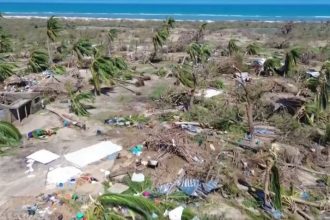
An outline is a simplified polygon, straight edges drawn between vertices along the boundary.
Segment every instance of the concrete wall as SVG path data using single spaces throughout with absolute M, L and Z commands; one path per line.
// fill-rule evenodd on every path
M 12 122 L 11 113 L 9 109 L 0 109 L 0 121 L 3 121 Z

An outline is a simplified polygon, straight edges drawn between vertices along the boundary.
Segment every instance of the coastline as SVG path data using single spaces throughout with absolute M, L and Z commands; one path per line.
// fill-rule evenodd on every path
M 56 13 L 50 13 L 46 16 L 36 15 L 9 15 L 5 12 L 2 16 L 7 19 L 22 19 L 27 20 L 36 19 L 47 20 L 50 16 L 55 16 L 61 19 L 71 21 L 133 21 L 142 22 L 153 21 L 158 22 L 164 20 L 161 18 L 139 18 L 117 17 L 103 17 L 81 16 L 68 16 L 56 15 Z M 219 20 L 197 19 L 179 19 L 174 16 L 175 20 L 179 22 L 204 22 L 208 23 L 239 22 L 263 23 L 285 23 L 289 22 L 296 23 L 323 23 L 330 22 L 330 16 L 317 16 L 324 19 L 318 19 L 316 18 L 308 20 L 309 19 L 303 19 L 299 20 L 291 19 L 284 20 L 284 19 L 279 20 L 277 19 L 272 20 L 252 19 L 223 19 Z M 170 17 L 172 16 L 167 16 Z

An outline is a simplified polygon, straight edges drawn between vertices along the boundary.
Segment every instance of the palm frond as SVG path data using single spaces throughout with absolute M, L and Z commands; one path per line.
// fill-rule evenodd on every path
M 107 34 L 108 40 L 112 42 L 113 42 L 118 35 L 118 30 L 116 29 L 110 29 Z
M 30 59 L 28 63 L 28 64 L 30 68 L 33 72 L 40 72 L 46 70 L 49 66 L 49 57 L 47 52 L 43 50 L 36 50 L 32 52 Z
M 51 16 L 47 21 L 47 35 L 50 40 L 54 42 L 58 36 L 61 30 L 62 30 L 62 26 L 61 26 L 58 18 L 55 18 L 55 16 Z
M 99 200 L 103 206 L 122 206 L 127 208 L 133 211 L 142 216 L 147 220 L 151 220 L 152 218 L 152 214 L 154 213 L 158 215 L 162 214 L 161 213 L 158 207 L 151 201 L 143 197 L 129 195 L 121 194 L 105 194 L 101 196 L 100 195 Z
M 176 76 L 181 83 L 183 85 L 189 88 L 193 88 L 192 89 L 196 87 L 197 81 L 195 77 L 192 72 L 193 71 L 191 66 L 186 64 L 184 64 L 184 65 L 176 67 Z
M 75 92 L 77 93 L 70 92 L 70 96 L 71 110 L 78 116 L 88 116 L 89 114 L 89 113 L 86 108 L 82 101 L 92 101 L 94 100 L 94 96 L 89 92 Z
M 264 63 L 264 71 L 268 73 L 273 73 L 277 72 L 275 70 L 280 67 L 281 63 L 279 59 L 275 58 L 269 58 L 271 59 L 267 59 Z
M 234 39 L 231 39 L 228 43 L 227 49 L 228 49 L 230 55 L 232 55 L 238 53 L 240 50 L 239 46 L 237 44 L 238 40 Z
M 11 52 L 12 50 L 12 42 L 9 35 L 4 31 L 5 30 L 0 29 L 0 53 L 2 53 Z
M 2 121 L 0 121 L 0 146 L 8 146 L 17 145 L 20 141 L 22 138 L 22 136 L 19 131 L 15 126 L 8 122 Z
M 284 72 L 285 74 L 289 74 L 294 68 L 296 66 L 301 53 L 300 54 L 300 49 L 296 48 L 294 49 L 292 49 L 286 53 L 285 59 Z
M 84 56 L 91 56 L 93 53 L 93 47 L 91 42 L 87 39 L 80 39 L 74 44 L 73 49 L 73 51 L 76 53 L 79 60 L 83 59 Z
M 15 69 L 16 65 L 10 63 L 0 62 L 0 82 L 4 81 L 7 78 L 15 74 L 14 67 Z
M 259 45 L 255 43 L 251 43 L 253 44 L 249 44 L 246 48 L 246 53 L 250 55 L 257 55 L 259 53 L 260 49 L 261 49 Z
M 194 43 L 190 44 L 187 50 L 187 52 L 189 55 L 191 59 L 195 64 L 201 62 L 206 62 L 207 60 L 211 55 L 211 51 L 207 44 L 203 44 Z

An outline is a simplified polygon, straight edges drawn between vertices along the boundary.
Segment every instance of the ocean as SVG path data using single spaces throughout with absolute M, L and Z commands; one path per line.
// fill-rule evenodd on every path
M 239 20 L 256 21 L 330 21 L 330 4 L 326 5 L 242 5 L 235 4 L 235 5 L 186 4 L 182 5 L 178 4 L 122 4 L 100 3 L 0 3 L 0 12 L 9 17 L 15 16 L 24 17 L 48 17 L 52 15 L 60 16 L 70 18 L 88 18 L 111 19 L 163 19 L 167 17 L 172 17 L 177 20 L 222 21 L 235 21 Z

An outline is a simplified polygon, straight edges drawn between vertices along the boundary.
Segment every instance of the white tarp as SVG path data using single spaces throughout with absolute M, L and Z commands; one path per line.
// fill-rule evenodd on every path
M 71 180 L 69 179 L 76 177 L 82 173 L 78 168 L 72 166 L 68 166 L 66 167 L 62 167 L 56 168 L 48 172 L 47 177 L 47 183 L 50 184 L 56 184 L 63 183 L 63 184 L 69 181 Z
M 28 159 L 30 159 L 39 162 L 43 164 L 47 164 L 59 158 L 60 156 L 49 151 L 42 149 L 26 157 Z
M 65 158 L 70 162 L 79 167 L 83 167 L 107 157 L 107 156 L 115 154 L 119 154 L 117 153 L 122 150 L 122 146 L 117 145 L 113 143 L 110 141 L 104 141 L 89 147 L 64 155 Z
M 205 90 L 200 91 L 195 95 L 198 96 L 204 96 L 206 98 L 210 98 L 221 94 L 224 92 L 221 90 L 211 89 L 207 89 Z

